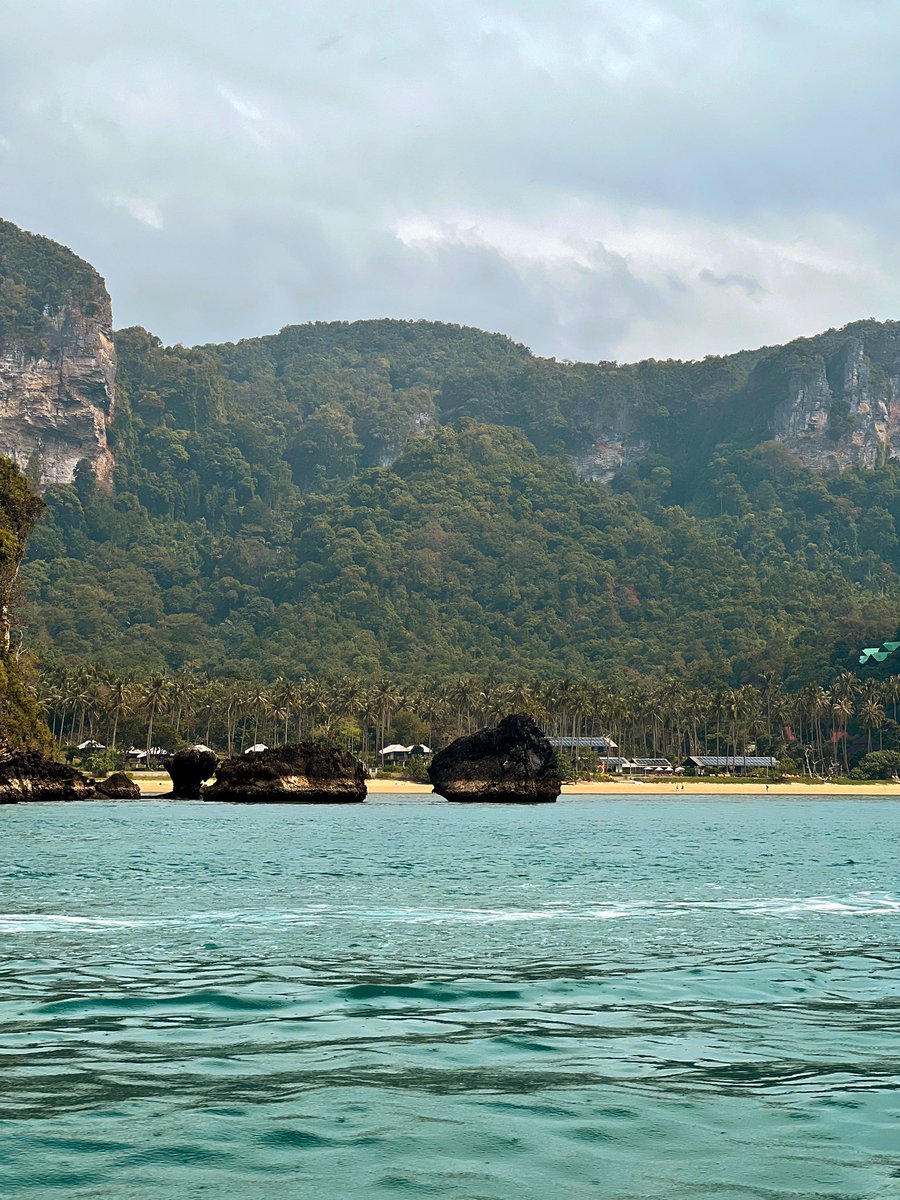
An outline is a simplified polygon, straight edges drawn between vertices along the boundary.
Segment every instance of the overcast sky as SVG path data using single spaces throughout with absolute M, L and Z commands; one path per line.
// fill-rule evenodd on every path
M 697 357 L 787 339 L 867 316 L 900 319 L 900 0 L 274 0 L 0 0 L 0 215 L 66 243 L 97 266 L 111 287 L 116 325 L 142 324 L 170 342 L 227 341 L 308 320 L 390 316 L 441 319 L 508 333 L 540 353 L 565 358 Z

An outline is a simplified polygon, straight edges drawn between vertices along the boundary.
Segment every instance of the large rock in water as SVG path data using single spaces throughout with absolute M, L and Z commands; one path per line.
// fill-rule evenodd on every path
M 20 801 L 75 801 L 94 799 L 96 794 L 92 782 L 76 769 L 51 759 L 36 751 L 23 751 L 9 754 L 0 759 L 0 804 L 16 803 Z
M 251 754 L 231 757 L 218 766 L 215 783 L 203 790 L 203 799 L 238 802 L 341 803 L 363 802 L 366 794 L 365 775 L 362 763 L 352 754 L 313 740 L 273 748 Z
M 141 799 L 141 793 L 139 785 L 130 778 L 123 772 L 117 772 L 100 781 L 94 781 L 94 787 L 98 797 L 105 799 Z
M 555 750 L 530 716 L 515 714 L 503 719 L 496 728 L 483 730 L 459 738 L 435 755 L 427 770 L 435 793 L 455 802 L 546 803 L 555 801 L 561 790 L 561 773 Z
M 217 756 L 210 748 L 203 746 L 195 746 L 178 751 L 166 760 L 164 765 L 173 782 L 172 799 L 191 799 L 195 800 L 200 798 L 202 784 L 216 772 Z

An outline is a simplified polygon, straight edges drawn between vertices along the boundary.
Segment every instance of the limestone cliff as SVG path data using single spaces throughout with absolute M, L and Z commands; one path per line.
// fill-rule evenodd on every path
M 772 431 L 775 438 L 788 446 L 806 466 L 817 469 L 879 466 L 888 460 L 900 458 L 900 356 L 892 345 L 885 346 L 886 326 L 876 330 L 878 345 L 869 347 L 865 333 L 852 334 L 832 356 L 820 355 L 790 374 L 786 395 L 774 413 Z
M 110 302 L 104 283 L 93 269 L 59 244 L 25 233 L 6 222 L 0 222 L 0 453 L 9 457 L 38 485 L 71 482 L 77 462 L 89 460 L 101 486 L 111 487 L 114 462 L 107 440 L 107 426 L 114 412 L 116 364 Z
M 865 321 L 779 346 L 696 363 L 641 363 L 596 373 L 592 398 L 577 411 L 578 424 L 591 440 L 572 456 L 581 477 L 608 481 L 624 468 L 648 456 L 686 456 L 694 463 L 705 461 L 717 446 L 752 445 L 771 439 L 785 444 L 806 467 L 815 470 L 874 468 L 900 456 L 900 323 Z

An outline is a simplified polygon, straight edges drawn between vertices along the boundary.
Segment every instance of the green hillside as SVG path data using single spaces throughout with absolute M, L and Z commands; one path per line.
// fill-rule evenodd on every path
M 769 670 L 801 683 L 851 664 L 855 645 L 887 637 L 900 625 L 900 467 L 811 473 L 771 439 L 774 415 L 805 371 L 838 381 L 850 345 L 865 344 L 866 368 L 889 391 L 900 352 L 900 326 L 867 322 L 793 344 L 691 363 L 573 364 L 540 359 L 503 336 L 431 322 L 382 321 L 293 326 L 276 335 L 223 346 L 167 347 L 141 328 L 118 332 L 119 396 L 110 439 L 118 464 L 113 494 L 100 493 L 86 465 L 72 484 L 48 489 L 46 515 L 33 536 L 27 568 L 29 638 L 46 660 L 89 660 L 121 671 L 177 669 L 186 663 L 233 676 L 385 671 L 398 678 L 474 671 L 499 677 L 674 671 L 696 679 L 739 682 Z M 0 262 L 6 292 L 20 299 L 5 311 L 4 338 L 24 344 L 39 331 L 31 317 L 53 303 L 102 304 L 102 280 L 61 247 L 1 225 Z M 610 431 L 644 455 L 606 484 L 579 477 L 572 464 Z M 828 433 L 842 437 L 853 422 L 835 401 Z
M 177 667 L 191 661 L 215 672 L 243 675 L 384 670 L 396 676 L 469 671 L 507 675 L 615 674 L 623 669 L 689 672 L 695 678 L 739 679 L 770 669 L 806 680 L 848 662 L 848 646 L 897 626 L 900 616 L 896 519 L 900 509 L 900 467 L 832 475 L 810 474 L 774 443 L 715 456 L 696 477 L 690 506 L 670 504 L 670 476 L 662 465 L 615 488 L 579 479 L 565 455 L 538 451 L 522 431 L 466 420 L 410 442 L 391 467 L 357 467 L 341 457 L 347 441 L 305 431 L 320 474 L 300 487 L 288 459 L 274 455 L 260 428 L 242 412 L 229 417 L 229 390 L 202 353 L 176 352 L 179 380 L 133 396 L 130 425 L 120 427 L 120 474 L 113 498 L 97 491 L 87 470 L 72 485 L 48 490 L 48 516 L 34 535 L 28 577 L 33 601 L 30 624 L 43 653 L 90 658 L 120 669 Z M 212 412 L 221 403 L 225 415 L 196 422 L 194 411 Z

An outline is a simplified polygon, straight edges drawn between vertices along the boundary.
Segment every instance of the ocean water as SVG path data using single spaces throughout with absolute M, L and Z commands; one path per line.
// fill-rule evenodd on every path
M 697 1200 L 858 1200 L 900 1197 L 900 804 L 887 800 L 578 799 L 538 808 L 456 807 L 424 798 L 336 808 L 147 803 L 19 806 L 0 810 L 0 1196 L 147 1200 L 209 1198 L 532 1200 Z

